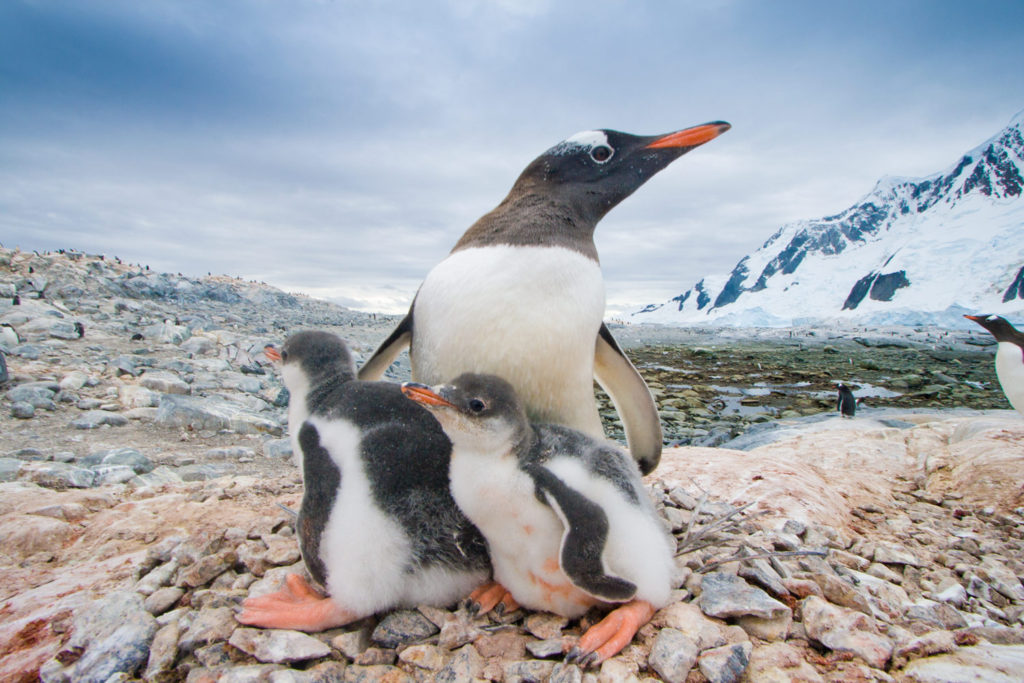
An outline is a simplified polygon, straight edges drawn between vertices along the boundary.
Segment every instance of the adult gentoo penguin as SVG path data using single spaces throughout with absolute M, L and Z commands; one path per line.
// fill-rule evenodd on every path
M 593 394 L 594 377 L 608 393 L 622 418 L 630 450 L 645 473 L 653 470 L 661 457 L 662 433 L 655 403 L 645 383 L 602 322 L 606 297 L 593 235 L 597 223 L 609 211 L 676 158 L 730 129 L 727 123 L 715 122 L 660 136 L 637 136 L 610 130 L 581 132 L 554 146 L 527 166 L 505 199 L 464 233 L 448 256 L 427 274 L 406 317 L 360 370 L 360 379 L 378 379 L 403 349 L 409 346 L 413 380 L 433 385 L 465 372 L 497 374 L 512 383 L 533 421 L 568 425 L 598 438 L 604 435 Z
M 427 411 L 404 398 L 398 384 L 355 381 L 355 366 L 344 343 L 331 333 L 312 331 L 289 336 L 279 354 L 283 376 L 293 398 L 303 397 L 306 414 L 297 433 L 306 483 L 297 525 L 301 555 L 310 574 L 329 596 L 324 598 L 298 574 L 288 576 L 286 588 L 274 594 L 246 599 L 238 619 L 244 624 L 315 631 L 338 626 L 389 608 L 427 604 L 442 606 L 458 601 L 491 576 L 484 538 L 454 504 L 447 481 L 451 445 L 435 419 Z
M 516 603 L 531 609 L 550 611 L 570 618 L 580 616 L 594 605 L 617 605 L 616 609 L 583 635 L 569 656 L 586 664 L 597 663 L 619 652 L 657 609 L 669 603 L 675 551 L 643 486 L 638 466 L 623 450 L 565 426 L 531 424 L 511 385 L 497 376 L 466 373 L 447 384 L 430 387 L 412 382 L 401 385 L 406 395 L 432 411 L 453 443 L 450 475 L 452 492 L 457 504 L 486 537 L 496 581 L 508 591 Z
M 997 315 L 965 315 L 964 317 L 981 325 L 993 335 L 998 343 L 995 360 L 996 374 L 1005 395 L 1013 408 L 1024 415 L 1024 335 L 1005 319 Z
M 842 416 L 851 418 L 855 416 L 857 401 L 851 389 L 846 385 L 842 383 L 838 385 L 838 396 L 836 408 Z

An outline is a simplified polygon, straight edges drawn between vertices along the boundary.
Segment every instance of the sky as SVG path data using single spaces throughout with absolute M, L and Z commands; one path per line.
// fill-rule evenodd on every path
M 610 213 L 596 228 L 610 317 L 668 300 L 707 275 L 727 271 L 787 222 L 838 213 L 858 200 L 884 175 L 920 177 L 947 169 L 965 152 L 996 133 L 1024 108 L 1024 6 L 1019 0 L 861 0 L 854 2 L 778 0 L 545 0 L 334 1 L 220 0 L 206 3 L 163 0 L 3 0 L 0 4 L 0 245 L 30 250 L 79 249 L 186 275 L 227 274 L 377 312 L 404 312 L 428 270 L 445 257 L 464 230 L 503 198 L 524 166 L 551 146 L 579 131 L 605 127 L 643 135 L 665 133 L 713 120 L 729 121 L 733 130 L 673 163 Z

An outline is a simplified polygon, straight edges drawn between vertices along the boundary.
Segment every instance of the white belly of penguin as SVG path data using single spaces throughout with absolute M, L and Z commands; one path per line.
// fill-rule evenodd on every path
M 547 247 L 497 246 L 459 250 L 431 270 L 417 295 L 414 312 L 414 330 L 411 354 L 413 379 L 429 384 L 449 381 L 464 372 L 497 374 L 513 384 L 533 421 L 565 424 L 598 436 L 603 434 L 593 395 L 594 352 L 605 306 L 604 284 L 598 263 L 570 249 Z
M 1012 406 L 1024 415 L 1024 361 L 1020 347 L 1009 342 L 999 342 L 995 360 L 997 376 L 1005 395 Z
M 505 587 L 522 606 L 530 609 L 550 611 L 573 618 L 582 614 L 597 601 L 572 585 L 560 566 L 559 552 L 564 526 L 552 509 L 534 498 L 534 481 L 518 467 L 514 455 L 460 451 L 457 447 L 452 456 L 451 475 L 452 494 L 460 508 L 487 539 L 495 579 Z

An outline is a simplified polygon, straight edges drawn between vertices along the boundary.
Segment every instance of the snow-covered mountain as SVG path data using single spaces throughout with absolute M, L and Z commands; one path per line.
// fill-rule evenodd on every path
M 946 171 L 921 179 L 885 177 L 857 204 L 836 215 L 786 224 L 753 253 L 742 258 L 730 273 L 705 277 L 687 291 L 663 304 L 652 304 L 633 314 L 634 322 L 752 326 L 784 326 L 836 319 L 868 324 L 936 324 L 959 327 L 962 313 L 975 312 L 1020 316 L 1024 311 L 1024 118 L 1023 111 L 1002 131 L 967 153 Z

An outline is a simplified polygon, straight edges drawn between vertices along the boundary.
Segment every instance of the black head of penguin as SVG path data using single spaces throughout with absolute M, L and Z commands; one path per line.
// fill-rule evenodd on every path
M 348 348 L 344 341 L 332 333 L 316 330 L 298 332 L 288 337 L 280 350 L 280 358 L 285 368 L 297 364 L 314 387 L 327 379 L 336 382 L 347 382 L 355 379 L 356 374 L 354 361 Z
M 977 323 L 983 327 L 991 333 L 997 342 L 1012 342 L 1024 347 L 1024 333 L 1020 332 L 1010 323 L 1006 319 L 996 315 L 965 315 L 964 317 Z
M 675 159 L 729 130 L 730 123 L 712 122 L 661 136 L 638 136 L 611 130 L 594 130 L 577 134 L 559 143 L 531 162 L 521 174 L 506 198 L 492 211 L 481 218 L 463 235 L 453 250 L 496 244 L 562 246 L 581 251 L 596 260 L 597 255 L 593 243 L 593 231 L 599 221 L 613 208 Z
M 406 381 L 402 386 L 402 391 L 408 397 L 424 406 L 433 413 L 455 447 L 464 446 L 486 453 L 504 454 L 521 450 L 522 445 L 529 442 L 533 433 L 524 408 L 511 385 L 499 376 L 485 374 L 464 373 L 451 382 L 434 387 Z

